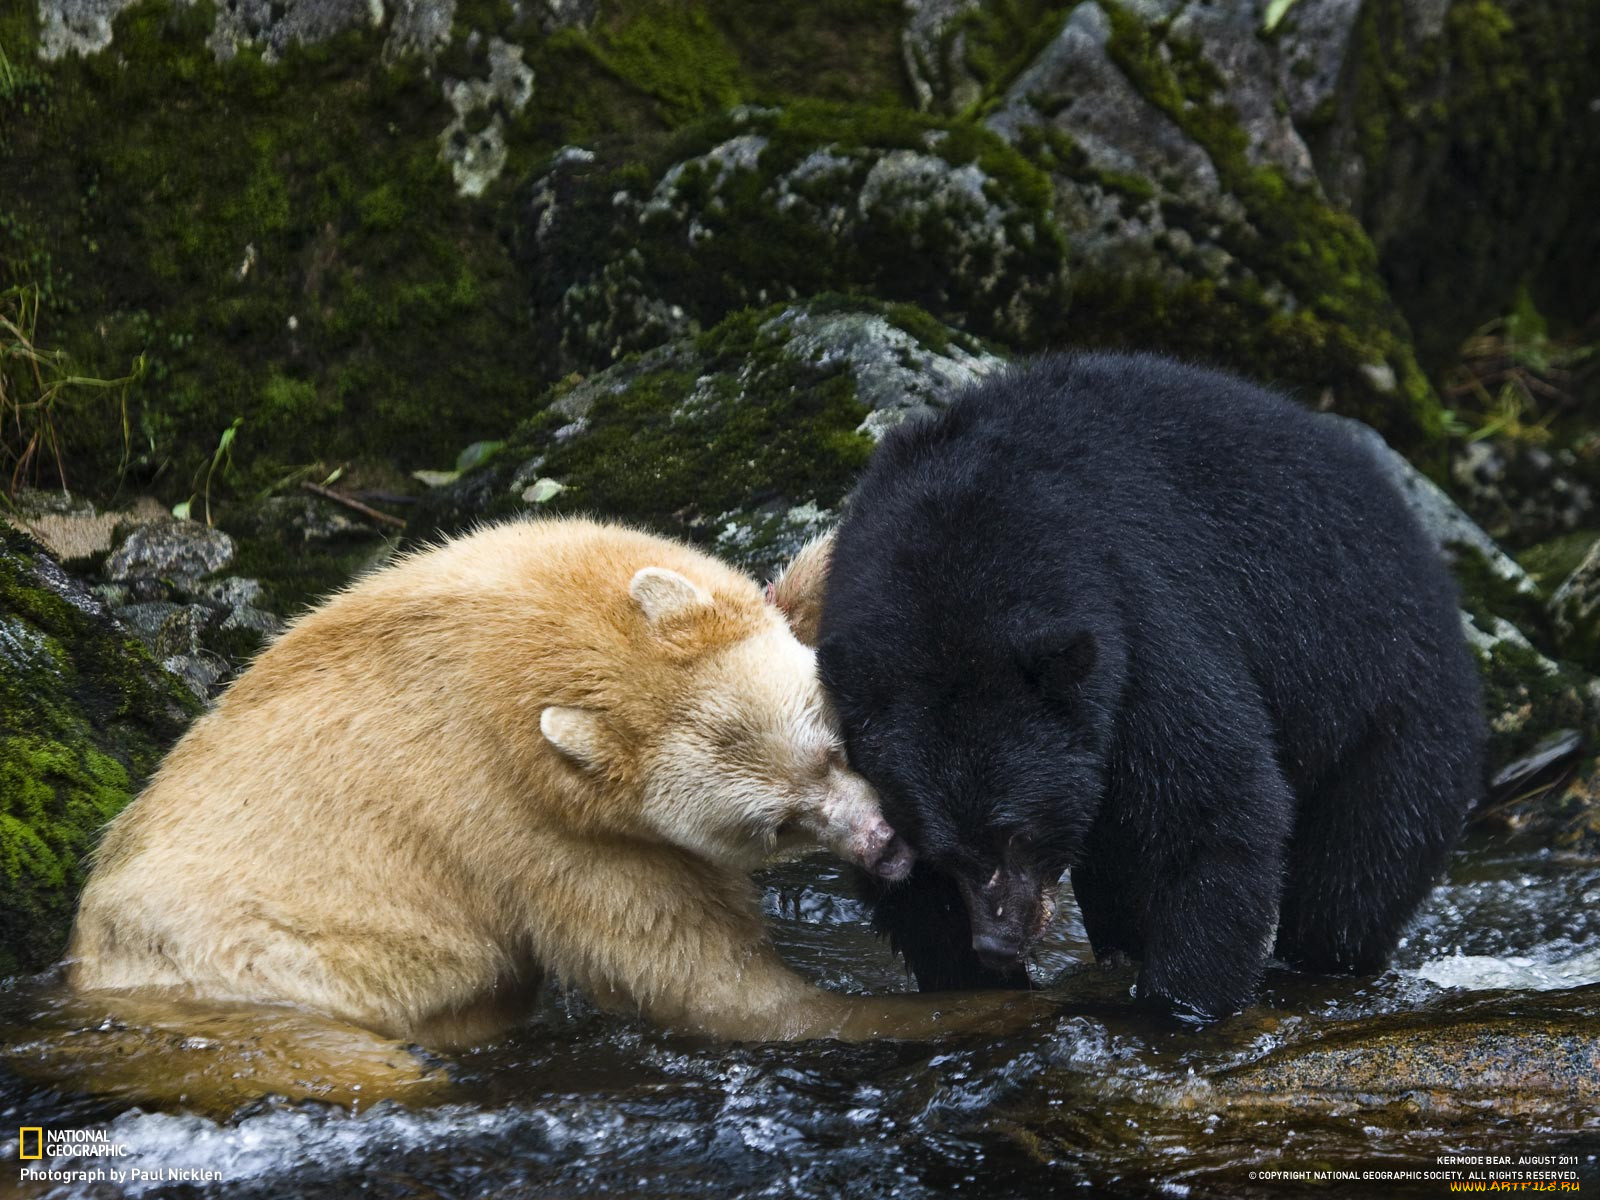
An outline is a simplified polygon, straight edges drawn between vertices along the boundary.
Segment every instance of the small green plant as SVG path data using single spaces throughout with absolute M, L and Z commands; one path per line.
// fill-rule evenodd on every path
M 1538 443 L 1549 440 L 1551 423 L 1574 406 L 1573 383 L 1576 376 L 1600 359 L 1600 344 L 1553 338 L 1525 288 L 1517 295 L 1511 312 L 1478 328 L 1461 346 L 1461 362 L 1447 377 L 1443 393 L 1456 404 L 1451 420 L 1454 430 L 1471 442 L 1496 437 Z
M 197 492 L 191 494 L 189 498 L 172 507 L 174 517 L 185 520 L 191 518 L 193 504 L 197 496 L 202 497 L 205 523 L 209 526 L 213 524 L 210 506 L 212 480 L 218 468 L 232 468 L 232 448 L 238 431 L 243 423 L 243 418 L 236 418 L 229 427 L 222 432 L 217 445 L 205 470 L 203 483 Z
M 37 339 L 42 294 L 36 285 L 24 285 L 0 291 L 0 467 L 8 468 L 7 493 L 12 496 L 22 484 L 42 484 L 49 469 L 65 491 L 68 481 L 61 441 L 60 421 L 68 408 L 86 403 L 90 397 L 110 393 L 115 399 L 123 447 L 121 467 L 126 466 L 131 441 L 126 389 L 144 375 L 146 366 L 143 354 L 135 358 L 127 375 L 111 380 L 73 373 L 65 351 L 40 348 Z

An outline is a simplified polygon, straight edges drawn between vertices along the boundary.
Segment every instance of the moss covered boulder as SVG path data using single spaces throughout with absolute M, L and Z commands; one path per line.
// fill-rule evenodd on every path
M 871 452 L 875 436 L 894 423 L 946 404 L 961 388 L 1001 365 L 979 342 L 939 324 L 920 309 L 833 298 L 738 312 L 709 330 L 631 357 L 587 379 L 555 388 L 542 409 L 513 433 L 491 462 L 430 495 L 408 531 L 416 538 L 466 528 L 482 519 L 516 515 L 577 513 L 624 520 L 694 541 L 758 575 L 772 572 L 814 533 L 827 525 Z
M 1442 430 L 1440 406 L 1411 349 L 1409 329 L 1384 288 L 1377 252 L 1356 219 L 1327 201 L 1286 111 L 1271 102 L 1271 64 L 1253 29 L 1254 6 L 1129 6 L 1091 1 L 1072 7 L 1025 68 L 988 81 L 985 123 L 1052 175 L 1058 223 L 1074 254 L 1067 335 L 1077 341 L 1167 350 L 1287 385 L 1305 401 L 1359 417 L 1408 452 L 1419 450 Z
M 584 370 L 708 326 L 737 309 L 834 291 L 917 304 L 942 320 L 1014 346 L 1041 346 L 1057 327 L 1065 299 L 1065 249 L 1052 221 L 1048 179 L 1002 140 L 975 125 L 942 123 L 907 111 L 873 110 L 807 103 L 778 108 L 740 108 L 686 131 L 649 162 L 618 162 L 568 147 L 534 181 L 519 240 L 521 266 L 533 284 L 535 324 L 564 368 Z
M 1600 174 L 1600 125 L 1592 119 L 1600 84 L 1591 67 L 1600 51 L 1600 10 L 1591 4 L 1548 5 L 1532 0 L 1367 0 L 1307 0 L 1270 4 L 1193 4 L 1172 0 L 986 5 L 974 0 L 940 0 L 913 6 L 904 39 L 913 85 L 924 108 L 982 119 L 1052 170 L 1064 232 L 1091 261 L 1122 262 L 1156 312 L 1139 326 L 1138 338 L 1162 337 L 1158 301 L 1182 291 L 1180 274 L 1214 283 L 1216 299 L 1266 315 L 1299 317 L 1301 338 L 1324 355 L 1393 368 L 1403 395 L 1423 403 L 1406 326 L 1414 330 L 1424 367 L 1439 370 L 1471 328 L 1507 310 L 1518 286 L 1530 285 L 1540 306 L 1570 330 L 1600 308 L 1600 285 L 1591 269 L 1600 232 L 1589 214 Z M 1332 385 L 1337 402 L 1360 397 L 1359 383 L 1341 379 Z M 1342 330 L 1352 344 L 1326 346 L 1328 327 Z M 1190 302 L 1179 309 L 1203 326 L 1204 306 Z
M 88 852 L 100 827 L 128 802 L 200 705 L 183 683 L 154 664 L 141 644 L 121 630 L 97 599 L 71 578 L 29 537 L 0 524 L 0 804 L 0 975 L 46 967 L 61 954 Z

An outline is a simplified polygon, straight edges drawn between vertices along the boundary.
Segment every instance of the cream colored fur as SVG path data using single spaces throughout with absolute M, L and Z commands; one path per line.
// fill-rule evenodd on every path
M 208 1000 L 291 1003 L 392 1036 L 444 1048 L 476 1042 L 524 1018 L 546 971 L 579 986 L 602 1005 L 681 1027 L 736 1038 L 913 1035 L 982 1022 L 1015 999 L 846 998 L 815 989 L 784 967 L 767 940 L 748 870 L 774 853 L 826 845 L 869 864 L 888 835 L 869 787 L 844 767 L 811 657 L 748 578 L 691 549 L 644 534 L 582 521 L 534 521 L 491 527 L 374 573 L 294 623 L 184 736 L 142 795 L 109 827 L 82 899 L 70 949 L 69 982 L 77 991 L 153 991 Z
M 811 539 L 796 555 L 769 587 L 769 597 L 785 615 L 797 639 L 806 645 L 814 647 L 818 641 L 823 603 L 831 562 L 835 531 L 830 530 Z

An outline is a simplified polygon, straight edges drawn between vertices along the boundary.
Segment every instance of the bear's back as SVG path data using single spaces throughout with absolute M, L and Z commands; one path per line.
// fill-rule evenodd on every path
M 1011 654 L 1019 630 L 1080 625 L 1130 636 L 1146 659 L 1231 663 L 1260 684 L 1277 719 L 1302 745 L 1322 744 L 1316 729 L 1363 718 L 1384 695 L 1408 688 L 1407 672 L 1446 663 L 1467 702 L 1476 694 L 1460 637 L 1454 584 L 1416 522 L 1365 446 L 1335 420 L 1307 411 L 1275 393 L 1225 374 L 1149 356 L 1098 353 L 1051 356 L 1011 369 L 971 390 L 941 417 L 891 433 L 858 488 L 835 561 L 843 610 L 869 610 L 878 595 L 933 633 L 943 656 Z

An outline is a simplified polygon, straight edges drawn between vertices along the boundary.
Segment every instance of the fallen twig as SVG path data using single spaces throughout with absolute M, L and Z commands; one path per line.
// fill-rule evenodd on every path
M 406 523 L 404 520 L 380 511 L 365 504 L 360 501 L 309 481 L 303 481 L 300 486 L 304 489 L 320 497 L 333 501 L 361 514 L 371 520 L 391 527 L 403 529 Z

